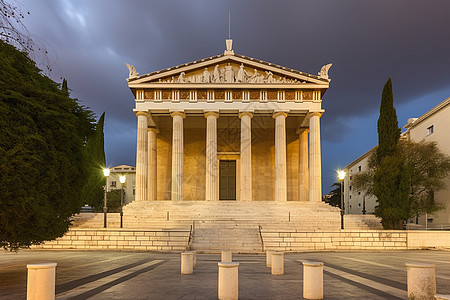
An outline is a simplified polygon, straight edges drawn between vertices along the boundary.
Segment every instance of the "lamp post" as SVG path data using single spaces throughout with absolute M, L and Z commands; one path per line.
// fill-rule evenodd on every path
M 341 229 L 344 229 L 344 206 L 343 189 L 343 182 L 345 178 L 346 174 L 346 172 L 342 170 L 338 171 L 338 178 L 341 183 L 341 211 L 340 209 L 341 217 Z
M 107 226 L 107 179 L 110 174 L 110 170 L 108 168 L 104 168 L 106 169 L 103 169 L 103 173 L 106 178 L 106 182 L 104 188 L 104 205 L 103 209 L 104 215 L 104 228 L 108 227 Z
M 119 177 L 119 178 L 121 185 L 121 198 L 120 215 L 120 228 L 123 228 L 123 205 L 124 191 L 123 186 L 126 180 L 126 176 L 123 175 Z

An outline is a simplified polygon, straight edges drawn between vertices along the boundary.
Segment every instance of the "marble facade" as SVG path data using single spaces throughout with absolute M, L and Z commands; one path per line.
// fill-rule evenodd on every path
M 225 53 L 193 62 L 140 76 L 133 66 L 128 65 L 130 71 L 128 85 L 135 98 L 135 112 L 138 119 L 136 174 L 136 201 L 156 201 L 161 200 L 184 201 L 218 201 L 222 199 L 242 201 L 321 201 L 320 118 L 324 111 L 321 106 L 321 100 L 329 85 L 328 71 L 330 65 L 324 66 L 316 76 L 233 53 L 229 39 Z

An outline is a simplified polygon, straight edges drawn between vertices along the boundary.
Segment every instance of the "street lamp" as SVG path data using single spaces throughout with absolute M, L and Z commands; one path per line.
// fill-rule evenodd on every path
M 106 169 L 103 169 L 103 174 L 106 178 L 106 182 L 104 188 L 104 205 L 103 209 L 104 215 L 104 228 L 108 227 L 107 226 L 107 178 L 110 174 L 110 170 L 108 168 L 104 168 Z
M 120 228 L 123 228 L 123 205 L 124 191 L 123 186 L 126 180 L 126 176 L 123 175 L 119 177 L 119 180 L 121 184 L 121 199 L 120 216 Z
M 340 209 L 341 217 L 341 229 L 344 229 L 344 206 L 343 189 L 343 182 L 345 178 L 346 174 L 347 173 L 343 170 L 340 170 L 336 173 L 338 173 L 338 178 L 341 183 L 341 211 Z

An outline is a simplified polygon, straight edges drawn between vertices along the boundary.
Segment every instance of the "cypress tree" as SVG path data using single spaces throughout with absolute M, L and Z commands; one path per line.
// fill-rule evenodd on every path
M 395 108 L 393 104 L 393 97 L 392 82 L 390 77 L 383 88 L 381 103 L 380 108 L 380 115 L 378 121 L 377 127 L 378 131 L 378 141 L 377 156 L 378 162 L 381 162 L 382 158 L 388 155 L 392 155 L 396 154 L 398 141 L 400 137 L 400 129 L 398 125 L 397 117 Z
M 106 165 L 104 146 L 104 126 L 105 112 L 100 117 L 95 127 L 95 133 L 87 140 L 86 147 L 86 151 L 89 163 L 88 171 L 89 169 L 88 181 L 83 190 L 83 198 L 86 204 L 88 204 L 96 208 L 100 208 L 102 206 L 103 192 L 103 187 L 106 183 L 106 179 L 103 175 L 103 169 Z
M 374 194 L 377 198 L 378 205 L 375 209 L 375 214 L 382 219 L 382 224 L 385 229 L 401 229 L 403 220 L 409 217 L 410 211 L 410 201 L 409 194 L 411 174 L 409 169 L 406 164 L 404 158 L 399 153 L 398 143 L 400 135 L 396 113 L 393 103 L 392 80 L 389 78 L 383 89 L 380 110 L 380 115 L 378 121 L 378 135 L 379 143 L 376 155 L 377 167 L 374 174 L 374 184 L 373 188 Z

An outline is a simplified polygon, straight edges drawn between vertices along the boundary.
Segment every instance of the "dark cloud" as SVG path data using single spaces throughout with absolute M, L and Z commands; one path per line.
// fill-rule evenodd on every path
M 225 39 L 228 35 L 228 12 L 231 11 L 231 32 L 235 52 L 297 69 L 315 75 L 323 65 L 332 62 L 333 66 L 330 71 L 331 85 L 324 98 L 323 106 L 327 110 L 322 119 L 323 141 L 337 148 L 351 148 L 352 136 L 359 127 L 353 122 L 378 110 L 382 88 L 388 77 L 393 77 L 395 105 L 404 105 L 438 90 L 450 90 L 450 41 L 447 37 L 450 26 L 450 0 L 423 0 L 374 1 L 346 0 L 300 1 L 296 0 L 272 1 L 213 1 L 209 0 L 195 1 L 176 0 L 169 1 L 71 0 L 24 0 L 23 4 L 32 13 L 24 20 L 29 30 L 49 44 L 58 58 L 55 64 L 55 79 L 67 77 L 73 95 L 98 114 L 106 110 L 107 156 L 112 165 L 126 161 L 133 165 L 135 153 L 136 119 L 132 112 L 133 98 L 124 79 L 129 75 L 124 63 L 131 63 L 142 74 L 222 53 L 225 47 Z M 361 141 L 368 150 L 377 141 Z M 324 173 L 328 167 L 329 159 L 324 156 Z M 351 144 L 339 146 L 338 141 Z

